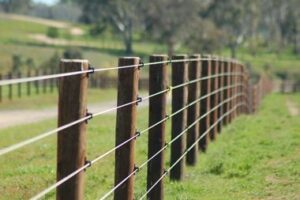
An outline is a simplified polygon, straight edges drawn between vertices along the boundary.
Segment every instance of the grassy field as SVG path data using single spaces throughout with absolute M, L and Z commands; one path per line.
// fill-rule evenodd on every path
M 18 99 L 17 93 L 17 89 L 14 85 L 13 99 L 11 100 L 8 99 L 8 93 L 7 88 L 3 88 L 3 100 L 0 104 L 0 110 L 15 110 L 34 109 L 51 108 L 57 106 L 58 96 L 58 91 L 55 89 L 53 93 L 49 92 L 49 87 L 48 92 L 44 94 L 42 88 L 40 88 L 40 93 L 36 94 L 34 86 L 32 89 L 32 96 L 27 96 L 26 90 L 25 86 L 22 90 L 22 97 Z M 106 102 L 113 100 L 116 100 L 117 93 L 115 89 L 99 89 L 93 88 L 88 90 L 88 104 L 94 104 Z
M 0 72 L 4 73 L 8 72 L 12 64 L 11 56 L 14 54 L 22 55 L 24 59 L 29 58 L 33 58 L 37 67 L 48 59 L 56 52 L 62 53 L 67 46 L 74 46 L 80 48 L 83 53 L 83 57 L 89 60 L 93 66 L 106 67 L 115 66 L 117 63 L 117 58 L 124 55 L 122 40 L 119 37 L 106 33 L 98 37 L 91 37 L 88 33 L 90 27 L 79 24 L 72 24 L 65 22 L 57 22 L 60 23 L 65 23 L 67 27 L 58 28 L 59 33 L 59 37 L 53 40 L 63 40 L 65 43 L 51 44 L 37 40 L 32 37 L 34 35 L 46 35 L 49 25 L 32 21 L 23 21 L 18 19 L 10 18 L 4 15 L 0 15 L 0 26 L 2 27 L 0 35 Z M 292 54 L 290 50 L 285 50 L 278 54 L 262 49 L 258 49 L 254 57 L 244 48 L 240 48 L 237 53 L 237 58 L 246 63 L 250 63 L 254 70 L 261 72 L 266 65 L 270 66 L 272 71 L 283 70 L 288 70 L 294 72 L 299 71 L 300 65 L 300 58 Z M 148 56 L 154 53 L 159 54 L 166 54 L 167 50 L 166 45 L 146 41 L 138 35 L 134 35 L 134 40 L 133 45 L 134 51 L 134 55 L 139 56 L 145 61 L 148 61 Z M 82 35 L 70 35 L 70 29 L 76 27 L 86 32 Z M 181 46 L 176 49 L 176 53 L 193 53 L 184 48 L 184 46 Z M 219 51 L 218 55 L 230 56 L 228 50 Z
M 286 106 L 286 102 L 288 98 L 298 103 L 300 108 L 300 95 L 286 95 L 272 94 L 264 100 L 260 110 L 256 115 L 242 116 L 225 128 L 217 141 L 211 143 L 206 154 L 200 153 L 199 163 L 194 167 L 188 167 L 183 182 L 171 182 L 166 178 L 165 191 L 166 199 L 253 199 L 284 199 L 295 200 L 300 198 L 300 176 L 299 172 L 300 166 L 300 133 L 299 122 L 300 116 L 291 116 Z M 26 199 L 34 195 L 55 181 L 56 143 L 56 137 L 50 137 L 40 142 L 10 154 L 0 157 L 0 180 L 0 187 L 1 199 Z M 109 115 L 93 119 L 88 126 L 88 143 L 87 147 L 88 159 L 92 159 L 114 146 L 114 135 L 115 115 Z M 112 187 L 113 181 L 113 170 L 114 156 L 112 155 L 88 169 L 86 173 L 85 199 L 97 199 Z M 55 127 L 55 120 L 49 120 L 42 123 L 21 126 L 0 131 L 0 137 L 6 140 L 0 140 L 0 146 L 3 147 Z M 137 139 L 136 158 L 138 166 L 147 158 L 147 135 L 143 135 Z M 146 168 L 143 168 L 135 178 L 135 194 L 137 198 L 145 192 L 146 182 Z M 139 109 L 138 129 L 141 130 L 147 127 L 147 110 Z M 167 151 L 166 162 L 166 169 L 169 165 L 169 151 Z M 53 199 L 55 193 L 51 193 L 46 199 Z M 168 122 L 168 130 L 171 122 Z M 171 135 L 168 134 L 168 141 Z

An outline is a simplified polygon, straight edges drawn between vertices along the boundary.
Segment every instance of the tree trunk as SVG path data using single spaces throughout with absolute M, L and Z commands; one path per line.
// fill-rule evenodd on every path
M 299 55 L 300 53 L 300 32 L 299 34 L 298 29 L 295 34 L 294 49 L 294 54 Z
M 131 37 L 124 40 L 125 47 L 125 51 L 126 55 L 132 55 L 133 52 L 132 47 L 132 38 Z
M 236 58 L 236 51 L 237 45 L 233 44 L 230 44 L 229 46 L 231 54 L 232 59 L 233 58 Z
M 130 20 L 129 19 L 128 24 L 127 29 L 126 27 L 123 33 L 123 40 L 125 47 L 125 51 L 126 55 L 132 55 L 133 51 L 132 46 L 132 21 Z
M 170 41 L 167 42 L 168 46 L 167 49 L 168 47 L 168 56 L 171 57 L 174 55 L 175 43 L 174 42 L 170 40 Z

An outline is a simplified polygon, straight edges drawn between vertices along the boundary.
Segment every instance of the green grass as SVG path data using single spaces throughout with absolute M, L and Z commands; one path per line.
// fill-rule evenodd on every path
M 7 87 L 3 87 L 3 100 L 0 104 L 0 110 L 14 110 L 35 109 L 39 109 L 53 107 L 57 107 L 58 96 L 58 92 L 56 88 L 53 93 L 49 92 L 51 88 L 47 88 L 48 93 L 43 93 L 43 89 L 41 87 L 37 95 L 34 87 L 32 87 L 30 96 L 27 96 L 27 92 L 25 87 L 22 87 L 22 94 L 21 98 L 18 98 L 17 91 L 17 86 L 13 86 L 13 99 L 11 100 L 8 99 L 8 94 Z M 88 104 L 94 104 L 106 102 L 117 99 L 116 98 L 117 93 L 115 89 L 99 89 L 93 88 L 88 90 Z
M 83 57 L 89 60 L 92 65 L 103 67 L 117 66 L 118 57 L 124 56 L 124 47 L 121 39 L 110 34 L 105 34 L 98 37 L 92 37 L 88 35 L 88 26 L 75 24 L 75 26 L 81 27 L 87 33 L 81 36 L 73 36 L 70 38 L 64 36 L 68 33 L 69 29 L 65 28 L 59 28 L 60 35 L 58 39 L 63 39 L 67 41 L 69 45 L 48 45 L 42 42 L 34 40 L 30 35 L 37 34 L 46 34 L 48 26 L 37 23 L 6 18 L 0 16 L 0 26 L 2 27 L 0 35 L 0 41 L 1 45 L 0 54 L 0 72 L 6 73 L 11 69 L 12 63 L 11 55 L 16 54 L 20 54 L 24 59 L 33 58 L 37 67 L 48 59 L 56 52 L 62 53 L 67 46 L 74 46 L 82 49 Z M 165 53 L 166 49 L 164 45 L 156 44 L 151 42 L 139 41 L 135 41 L 133 47 L 136 55 L 148 60 L 148 55 L 155 53 Z M 68 25 L 72 27 L 72 24 Z
M 259 112 L 255 115 L 243 116 L 237 119 L 230 125 L 226 127 L 216 141 L 210 144 L 207 153 L 200 153 L 199 162 L 196 167 L 187 167 L 183 182 L 170 182 L 166 177 L 165 182 L 165 199 L 279 199 L 295 200 L 299 197 L 300 185 L 300 176 L 299 172 L 300 166 L 300 133 L 299 122 L 300 116 L 291 117 L 286 107 L 286 95 L 272 94 L 265 99 Z M 43 141 L 4 156 L 0 157 L 0 187 L 1 199 L 26 199 L 36 194 L 43 189 L 55 182 L 56 142 L 56 137 L 49 137 Z M 115 115 L 94 118 L 88 125 L 88 142 L 87 147 L 88 159 L 92 159 L 114 146 L 114 135 Z M 112 155 L 88 169 L 86 173 L 85 195 L 86 199 L 98 199 L 113 186 L 114 156 Z M 55 127 L 55 120 L 49 120 L 42 123 L 21 126 L 0 131 L 0 142 L 1 147 L 11 144 Z M 147 135 L 143 135 L 137 140 L 136 153 L 136 162 L 139 166 L 147 158 Z M 146 183 L 146 168 L 143 168 L 135 178 L 135 197 L 139 196 L 145 191 Z M 141 109 L 138 113 L 138 129 L 141 130 L 147 127 L 147 110 Z M 166 169 L 169 165 L 169 150 L 166 154 Z M 55 193 L 51 193 L 46 199 L 53 199 Z M 299 100 L 300 95 L 290 96 Z M 170 139 L 170 133 L 166 138 Z M 168 121 L 168 130 L 170 124 Z
M 60 35 L 58 39 L 62 39 L 67 41 L 69 45 L 48 45 L 42 42 L 32 39 L 29 35 L 36 34 L 46 34 L 48 26 L 37 23 L 6 18 L 0 16 L 0 24 L 1 28 L 0 39 L 1 46 L 0 51 L 0 73 L 6 73 L 11 69 L 12 63 L 11 55 L 18 54 L 22 55 L 24 59 L 33 58 L 37 67 L 48 59 L 56 52 L 62 53 L 67 46 L 77 46 L 82 50 L 84 58 L 88 59 L 92 65 L 102 67 L 116 66 L 117 64 L 118 57 L 124 56 L 124 47 L 121 38 L 111 34 L 109 32 L 97 37 L 92 37 L 88 34 L 89 26 L 80 24 L 69 24 L 70 27 L 76 26 L 81 28 L 87 33 L 81 36 L 66 37 L 69 33 L 69 28 L 59 28 Z M 245 63 L 250 63 L 254 71 L 259 72 L 264 71 L 264 66 L 271 66 L 271 72 L 282 71 L 290 71 L 290 73 L 299 73 L 300 64 L 298 56 L 293 55 L 290 49 L 284 50 L 279 54 L 275 53 L 263 48 L 257 49 L 256 56 L 252 56 L 250 52 L 244 47 L 240 47 L 237 52 L 238 59 Z M 142 58 L 145 62 L 148 60 L 148 56 L 154 53 L 159 54 L 166 54 L 167 50 L 166 45 L 144 40 L 137 34 L 135 34 L 133 43 L 134 55 Z M 182 46 L 175 52 L 187 53 L 189 50 Z M 228 57 L 230 56 L 229 51 L 226 49 L 218 53 Z M 110 76 L 115 76 L 115 72 L 109 72 Z

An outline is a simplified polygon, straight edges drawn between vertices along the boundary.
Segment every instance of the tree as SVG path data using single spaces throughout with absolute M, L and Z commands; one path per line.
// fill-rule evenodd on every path
M 245 8 L 243 4 L 244 1 L 230 0 L 225 1 L 221 0 L 213 0 L 209 6 L 203 17 L 207 17 L 212 19 L 215 22 L 216 26 L 222 28 L 225 34 L 226 34 L 225 39 L 227 45 L 231 51 L 231 55 L 233 58 L 236 57 L 236 50 L 238 46 L 244 39 L 246 32 L 244 28 L 245 13 Z
M 199 30 L 201 21 L 199 14 L 200 11 L 203 6 L 203 2 L 195 0 L 188 0 L 184 1 L 180 0 L 153 0 L 149 1 L 146 1 L 144 5 L 143 12 L 145 16 L 144 20 L 146 27 L 146 31 L 150 32 L 154 39 L 166 43 L 168 47 L 168 54 L 171 55 L 174 53 L 176 45 L 180 45 L 183 41 L 189 38 L 193 32 Z
M 5 12 L 10 13 L 15 12 L 19 13 L 23 13 L 27 12 L 30 6 L 31 0 L 0 0 L 0 5 L 4 11 Z
M 133 30 L 135 25 L 138 21 L 138 16 L 137 12 L 142 1 L 136 0 L 80 0 L 76 1 L 82 6 L 82 10 L 83 14 L 82 18 L 83 22 L 88 23 L 106 23 L 112 26 L 118 33 L 121 37 L 125 46 L 125 50 L 127 54 L 132 54 Z

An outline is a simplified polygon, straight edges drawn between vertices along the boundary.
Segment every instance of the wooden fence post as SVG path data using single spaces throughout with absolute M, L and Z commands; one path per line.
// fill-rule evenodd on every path
M 73 126 L 58 133 L 57 148 L 57 182 L 84 165 L 86 160 L 86 122 L 81 123 Z M 59 102 L 58 125 L 59 127 L 77 120 L 86 116 L 87 108 L 87 95 L 88 77 L 86 73 L 81 75 L 71 76 L 61 78 L 59 86 Z M 56 196 L 58 200 L 71 199 L 76 199 L 78 200 L 83 199 L 83 192 L 84 172 L 81 172 L 65 183 L 57 188 L 57 192 Z M 88 70 L 89 65 L 87 60 L 61 60 L 61 68 L 63 73 L 85 70 Z
M 54 91 L 55 84 L 55 80 L 54 79 L 50 79 L 50 92 L 53 93 Z M 54 74 L 55 72 L 53 68 L 50 69 L 50 74 Z
M 13 98 L 13 86 L 11 83 L 8 87 L 9 92 L 8 90 L 8 96 L 9 100 L 12 100 Z M 11 71 L 8 75 L 8 78 L 9 80 L 12 79 L 12 75 Z
M 192 61 L 190 62 L 189 67 L 189 80 L 192 81 L 200 78 L 200 55 L 195 54 L 197 55 L 193 55 L 189 57 L 192 59 L 197 59 L 199 60 Z M 189 84 L 188 87 L 188 104 L 190 104 L 195 101 L 197 101 L 200 97 L 200 81 L 197 81 L 197 82 Z M 187 124 L 188 126 L 192 124 L 196 121 L 197 121 L 200 116 L 199 114 L 200 112 L 200 103 L 198 100 L 198 102 L 190 106 L 188 109 Z M 188 130 L 187 135 L 187 147 L 191 146 L 195 143 L 199 136 L 199 122 L 198 122 Z M 195 145 L 187 154 L 186 160 L 188 165 L 195 165 L 197 161 L 198 149 L 198 145 Z
M 172 86 L 175 86 L 184 83 L 188 81 L 188 66 L 187 62 L 183 61 L 181 62 L 174 62 L 172 65 Z M 185 86 L 172 90 L 172 113 L 177 111 L 186 106 L 188 93 L 187 86 Z M 186 109 L 172 117 L 172 140 L 176 137 L 186 129 L 187 119 L 187 111 Z M 185 144 L 186 140 L 185 138 L 185 134 L 184 134 L 171 144 L 171 165 L 173 165 L 181 156 L 184 153 L 186 145 Z M 170 178 L 173 180 L 182 180 L 184 172 L 184 168 L 185 160 L 181 159 L 171 171 L 170 174 Z M 178 60 L 187 59 L 187 55 L 177 55 L 172 57 L 172 60 Z
M 22 90 L 21 86 L 22 88 L 21 83 L 18 83 L 17 88 L 18 86 L 18 98 L 21 98 L 22 94 Z M 21 72 L 18 72 L 18 77 L 20 80 L 21 76 Z
M 35 81 L 36 94 L 39 94 L 39 81 Z M 39 76 L 39 71 L 40 70 L 36 69 L 35 74 L 35 76 Z
M 201 63 L 201 77 L 206 79 L 201 81 L 200 88 L 201 86 L 201 97 L 204 96 L 209 95 L 211 92 L 211 79 L 207 77 L 211 76 L 211 62 L 210 57 L 209 55 L 201 57 L 203 58 L 203 59 Z M 201 119 L 200 121 L 199 136 L 203 135 L 207 131 L 210 126 L 210 114 L 208 113 L 210 109 L 211 96 L 207 96 L 207 97 L 202 99 L 200 103 L 200 116 L 202 116 L 207 115 Z M 199 144 L 199 148 L 203 151 L 205 151 L 209 142 L 209 134 L 206 134 L 203 139 L 200 140 Z
M 117 106 L 136 101 L 138 96 L 138 89 L 139 71 L 138 66 L 131 68 L 119 69 L 118 74 L 118 95 Z M 120 144 L 129 139 L 134 137 L 136 133 L 136 112 L 137 104 L 134 103 L 122 108 L 118 109 L 117 113 L 116 126 L 116 146 Z M 131 174 L 134 170 L 134 154 L 135 140 L 132 140 L 120 148 L 115 151 L 115 186 L 119 183 L 125 178 Z M 114 200 L 132 200 L 134 196 L 133 197 L 134 185 L 134 177 L 132 176 L 124 183 L 114 193 Z M 138 65 L 141 60 L 137 57 L 124 57 L 119 59 L 119 66 L 134 65 Z
M 148 164 L 147 171 L 147 189 L 150 189 L 157 180 L 163 175 L 164 171 L 164 151 L 158 154 L 156 153 L 159 151 L 165 146 L 165 126 L 166 122 L 165 121 L 149 130 L 148 137 L 148 160 L 156 154 L 157 154 L 155 158 L 151 160 Z M 149 96 L 159 92 L 166 90 L 168 86 L 168 82 L 167 63 L 162 64 L 157 64 L 150 67 L 149 72 Z M 149 127 L 165 119 L 166 115 L 167 93 L 164 93 L 149 99 Z M 147 199 L 159 200 L 163 198 L 164 194 L 163 189 L 163 179 L 148 193 Z M 150 63 L 155 62 L 167 61 L 168 56 L 164 55 L 154 55 L 149 57 Z
M 218 88 L 218 77 L 214 77 L 212 78 L 211 79 L 211 83 L 212 91 L 217 93 L 215 93 L 211 96 L 211 100 L 210 105 L 211 103 L 210 110 L 211 110 L 215 108 L 218 104 L 219 92 L 215 92 L 220 88 Z M 218 76 L 219 75 L 219 71 L 218 60 L 217 62 L 218 57 L 214 56 L 212 59 L 212 68 L 211 70 L 212 74 L 210 75 L 214 76 Z M 212 110 L 210 117 L 211 117 L 210 122 L 210 126 L 212 126 L 217 122 L 218 118 L 218 109 L 216 108 L 213 112 Z M 213 127 L 210 132 L 210 139 L 212 140 L 216 139 L 217 135 L 218 128 L 217 125 Z
M 242 68 L 242 64 L 240 63 L 238 63 L 237 68 L 239 74 L 238 77 L 238 84 L 241 84 L 238 87 L 238 94 L 241 95 L 241 94 L 243 90 L 243 74 L 242 76 L 243 71 Z M 243 107 L 239 106 L 237 110 L 238 111 L 238 115 L 241 115 L 243 111 Z M 238 103 L 242 103 L 243 101 L 243 96 L 240 96 L 238 98 Z
M 243 70 L 244 72 L 243 71 L 244 75 L 244 88 L 243 92 L 245 96 L 244 97 L 244 101 L 246 105 L 245 110 L 244 109 L 245 114 L 250 114 L 249 111 L 249 91 L 248 93 L 249 89 L 249 77 L 247 71 L 245 70 L 245 66 Z
M 4 101 L 3 100 L 2 91 L 2 86 L 0 86 L 0 102 Z M 0 82 L 3 78 L 2 74 L 1 73 L 0 76 Z
M 224 88 L 230 86 L 230 74 L 229 76 L 230 70 L 230 66 L 228 60 L 225 60 L 223 61 L 224 65 Z M 226 114 L 229 110 L 230 109 L 229 106 L 230 105 L 229 103 L 227 100 L 230 98 L 230 89 L 226 88 L 228 89 L 224 89 L 223 98 L 225 100 L 227 101 L 223 106 L 223 114 Z M 224 119 L 223 125 L 225 125 L 229 124 L 229 115 L 226 115 Z
M 220 119 L 222 118 L 224 113 L 223 112 L 225 104 L 223 103 L 224 99 L 224 90 L 221 90 L 219 93 L 218 104 L 221 104 L 219 108 L 218 109 L 218 120 L 221 119 L 220 121 L 219 122 L 217 127 L 219 135 L 221 133 L 224 120 L 224 118 Z M 219 68 L 218 66 L 220 76 L 218 78 L 218 89 L 220 89 L 224 87 L 224 65 L 223 58 L 219 58 L 218 64 L 219 62 Z
M 42 84 L 43 82 L 43 93 L 45 94 L 47 91 L 47 86 L 48 80 L 46 79 L 44 80 L 43 80 Z M 43 70 L 43 75 L 46 75 L 48 71 L 49 70 Z
M 246 103 L 247 101 L 247 97 L 245 96 L 246 90 L 246 80 L 245 69 L 244 65 L 241 65 L 241 74 L 242 72 L 241 79 L 241 84 L 242 82 L 241 91 L 242 93 L 241 100 L 245 105 L 244 104 L 241 108 L 241 112 L 244 114 L 247 113 Z
M 231 98 L 230 105 L 230 110 L 234 108 L 235 104 L 235 98 L 232 98 L 237 94 L 235 93 L 236 83 L 236 71 L 235 64 L 233 60 L 230 61 L 231 69 L 231 74 L 232 72 L 231 79 L 231 87 L 232 85 L 231 92 L 231 96 L 232 100 Z M 235 117 L 235 113 L 233 110 L 230 115 L 230 121 L 231 123 L 234 119 Z
M 235 87 L 234 96 L 235 96 L 234 100 L 234 104 L 233 107 L 235 107 L 239 102 L 239 98 L 235 95 L 238 95 L 239 89 L 239 85 L 238 87 L 239 81 L 239 76 L 238 72 L 239 73 L 237 60 L 234 60 L 234 72 L 236 73 L 234 82 L 236 86 Z M 238 108 L 235 108 L 233 114 L 234 112 L 234 117 L 235 119 L 238 115 Z
M 27 96 L 30 96 L 31 94 L 31 82 L 27 82 Z M 32 71 L 28 70 L 27 75 L 27 77 L 31 77 L 31 72 Z

